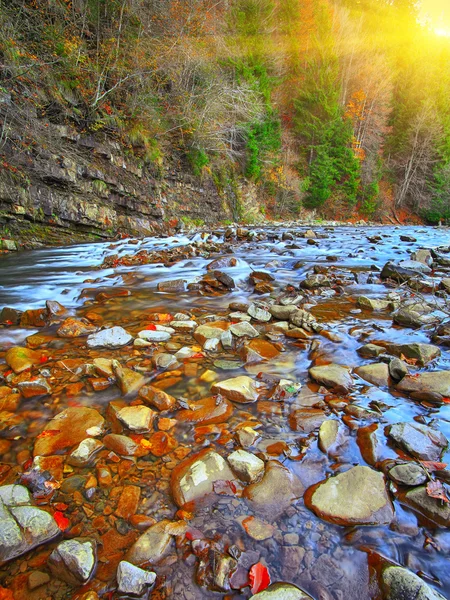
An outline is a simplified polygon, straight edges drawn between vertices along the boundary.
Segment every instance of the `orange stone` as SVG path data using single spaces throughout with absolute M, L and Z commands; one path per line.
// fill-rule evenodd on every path
M 184 422 L 207 425 L 207 424 L 220 423 L 227 421 L 233 412 L 233 407 L 231 403 L 224 398 L 218 397 L 208 397 L 195 402 L 190 403 L 190 408 L 178 412 L 177 417 L 179 421 Z
M 115 512 L 116 516 L 126 519 L 130 519 L 130 517 L 136 513 L 138 506 L 141 494 L 141 489 L 137 486 L 132 485 L 128 485 L 124 487 L 119 500 L 117 508 Z

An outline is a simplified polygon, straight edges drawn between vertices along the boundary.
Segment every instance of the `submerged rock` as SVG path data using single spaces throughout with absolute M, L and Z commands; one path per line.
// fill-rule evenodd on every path
M 389 566 L 383 569 L 380 578 L 380 582 L 383 595 L 383 600 L 445 600 L 445 597 L 434 590 L 424 581 L 418 576 L 405 568 L 397 566 Z
M 158 564 L 166 555 L 169 551 L 172 543 L 173 538 L 167 531 L 167 527 L 171 522 L 167 520 L 163 520 L 153 525 L 142 534 L 129 550 L 126 556 L 126 560 L 132 564 L 138 566 L 146 564 L 151 565 Z
M 309 488 L 305 495 L 305 503 L 316 515 L 325 520 L 342 526 L 357 525 L 372 525 L 389 524 L 394 516 L 394 510 L 386 489 L 384 475 L 368 467 L 362 466 L 356 466 L 345 472 L 339 474 Z
M 34 365 L 39 364 L 41 353 L 22 347 L 17 346 L 12 348 L 11 348 L 6 352 L 5 359 L 8 366 L 17 374 L 19 374 L 26 370 L 30 369 Z
M 320 383 L 341 393 L 347 393 L 353 387 L 354 383 L 348 368 L 342 366 L 337 364 L 330 364 L 328 365 L 316 366 L 309 369 L 310 376 L 319 383 Z
M 442 433 L 428 426 L 414 422 L 405 422 L 392 425 L 388 429 L 388 435 L 394 442 L 404 450 L 413 456 L 421 460 L 430 461 L 438 461 L 440 458 L 444 449 L 447 445 L 448 441 Z
M 407 492 L 404 498 L 406 504 L 419 512 L 438 525 L 446 527 L 450 527 L 450 504 L 429 496 L 425 485 L 420 487 L 417 487 Z
M 293 584 L 280 582 L 271 585 L 263 591 L 251 596 L 249 600 L 314 600 L 311 596 Z

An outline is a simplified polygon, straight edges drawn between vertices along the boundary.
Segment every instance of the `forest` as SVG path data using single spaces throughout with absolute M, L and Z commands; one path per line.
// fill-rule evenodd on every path
M 0 130 L 0 156 L 6 140 L 13 145 L 17 157 L 39 145 L 45 147 L 45 124 L 40 128 L 26 118 L 31 105 L 50 123 L 68 124 L 93 135 L 113 139 L 159 178 L 166 169 L 183 165 L 199 178 L 209 174 L 219 189 L 242 178 L 257 184 L 266 216 L 293 215 L 312 209 L 317 217 L 342 218 L 358 215 L 369 220 L 383 213 L 397 218 L 412 212 L 433 225 L 450 219 L 450 37 L 437 34 L 420 18 L 418 4 L 407 0 L 182 0 L 0 0 L 0 93 L 10 94 L 21 113 L 23 136 L 11 136 L 7 113 Z M 20 176 L 20 165 L 3 155 L 2 167 Z

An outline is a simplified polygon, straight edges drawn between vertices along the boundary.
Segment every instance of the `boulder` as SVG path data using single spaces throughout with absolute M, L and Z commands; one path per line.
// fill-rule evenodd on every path
M 450 397 L 450 371 L 434 371 L 415 374 L 414 376 L 410 375 L 405 376 L 396 386 L 398 390 L 409 393 L 417 392 L 432 393 L 439 394 L 444 397 Z
M 384 476 L 380 473 L 366 466 L 357 466 L 308 488 L 305 495 L 305 503 L 315 514 L 326 521 L 344 526 L 357 525 L 372 525 L 389 524 L 394 516 L 394 510 L 387 491 Z
M 428 426 L 412 421 L 414 422 L 403 422 L 392 425 L 387 429 L 388 435 L 398 446 L 411 455 L 421 460 L 430 461 L 439 461 L 443 451 L 447 447 L 448 441 L 442 433 Z

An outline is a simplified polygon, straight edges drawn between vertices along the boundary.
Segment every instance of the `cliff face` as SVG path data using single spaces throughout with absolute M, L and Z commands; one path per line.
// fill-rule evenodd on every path
M 1 151 L 3 163 L 0 172 L 0 225 L 27 222 L 54 226 L 80 233 L 92 233 L 106 237 L 119 233 L 147 234 L 161 230 L 174 219 L 191 223 L 216 223 L 233 217 L 231 207 L 236 205 L 235 195 L 231 188 L 220 193 L 209 174 L 199 178 L 180 168 L 167 166 L 158 170 L 140 166 L 137 159 L 117 142 L 103 133 L 99 135 L 80 132 L 66 125 L 58 125 L 40 117 L 35 111 L 28 109 L 26 116 L 26 130 L 36 132 L 32 145 L 25 142 L 22 135 L 22 123 L 25 117 L 9 94 L 4 93 L 0 98 L 0 115 L 7 126 L 7 133 L 2 141 Z M 16 152 L 19 146 L 23 146 L 23 152 Z

